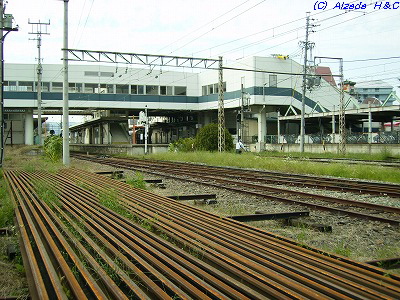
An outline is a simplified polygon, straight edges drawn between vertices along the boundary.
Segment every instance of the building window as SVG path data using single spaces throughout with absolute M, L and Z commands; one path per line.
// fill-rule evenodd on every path
M 112 72 L 100 72 L 100 77 L 114 77 L 114 73 Z
M 84 74 L 84 76 L 97 77 L 99 76 L 99 72 L 89 71 L 85 71 Z
M 207 94 L 207 86 L 202 86 L 202 96 L 206 96 Z
M 69 83 L 69 92 L 72 93 L 81 93 L 82 91 L 82 83 Z
M 49 92 L 50 90 L 50 82 L 42 82 L 41 91 L 44 92 Z
M 131 85 L 131 94 L 138 94 L 138 86 L 136 85 Z
M 52 87 L 51 91 L 54 92 L 63 92 L 63 83 L 61 82 L 54 82 L 52 83 Z
M 219 84 L 214 84 L 214 93 L 218 93 L 219 91 Z
M 174 94 L 172 92 L 172 86 L 160 86 L 160 95 L 170 95 Z
M 269 77 L 269 87 L 277 87 L 277 75 L 273 74 L 270 74 Z
M 375 94 L 375 98 L 379 99 L 379 95 L 377 94 Z
M 110 94 L 114 94 L 114 85 L 110 84 L 108 84 L 106 85 L 107 93 Z
M 137 94 L 142 95 L 144 94 L 144 86 L 142 85 L 138 85 L 137 88 Z
M 98 89 L 98 84 L 86 83 L 85 82 L 84 93 L 96 93 Z
M 146 88 L 146 94 L 149 95 L 159 95 L 158 88 L 158 86 L 152 85 L 147 85 Z
M 129 94 L 129 85 L 116 85 L 116 93 L 119 94 Z
M 187 88 L 184 86 L 175 86 L 175 95 L 186 95 L 187 91 Z
M 375 88 L 375 92 L 379 92 L 379 88 Z
M 34 88 L 33 87 L 34 83 L 32 82 L 24 81 L 20 81 L 19 84 L 18 90 L 21 91 L 30 92 L 34 91 Z
M 214 85 L 212 84 L 210 85 L 208 85 L 208 94 L 213 94 L 214 92 L 214 88 L 213 90 Z
M 17 91 L 17 82 L 15 81 L 5 81 L 4 84 L 4 91 Z

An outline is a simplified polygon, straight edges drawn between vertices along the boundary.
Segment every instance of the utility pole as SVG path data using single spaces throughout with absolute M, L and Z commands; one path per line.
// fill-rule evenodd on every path
M 219 89 L 218 93 L 219 97 L 218 100 L 218 151 L 220 152 L 224 152 L 225 150 L 225 127 L 224 106 L 224 101 L 223 80 L 223 63 L 222 56 L 220 56 L 219 59 L 219 86 L 218 84 Z
M 68 50 L 67 52 L 68 46 L 68 4 L 69 0 L 64 0 L 64 26 L 63 49 L 63 72 L 64 77 L 63 86 L 63 124 L 62 128 L 63 132 L 63 163 L 66 167 L 70 165 L 69 136 L 69 113 L 68 92 L 69 88 L 68 73 Z
M 37 40 L 38 55 L 37 76 L 38 79 L 37 84 L 37 93 L 38 115 L 38 144 L 42 146 L 42 124 L 41 120 L 42 112 L 42 98 L 41 87 L 42 75 L 41 52 L 41 39 L 42 41 L 41 34 L 50 35 L 47 31 L 47 26 L 50 25 L 50 21 L 46 23 L 40 22 L 40 20 L 37 22 L 31 22 L 28 19 L 28 24 L 32 25 L 32 31 L 28 34 L 36 34 L 38 38 L 30 40 Z M 42 32 L 42 26 L 46 29 Z
M 304 153 L 305 131 L 305 98 L 307 86 L 307 74 L 308 50 L 312 48 L 312 43 L 309 42 L 309 29 L 313 26 L 311 25 L 310 24 L 310 14 L 311 13 L 307 12 L 306 23 L 306 41 L 301 43 L 304 45 L 304 57 L 303 74 L 302 95 L 301 117 L 300 134 L 300 152 Z
M 9 32 L 14 31 L 18 31 L 18 26 L 14 27 L 12 23 L 14 17 L 10 14 L 4 14 L 5 10 L 3 0 L 0 0 L 0 69 L 1 67 L 0 74 L 1 78 L 0 79 L 0 102 L 1 100 L 0 107 L 0 168 L 4 167 L 3 166 L 4 157 L 5 139 L 5 131 L 4 108 L 4 84 L 3 86 L 4 78 L 4 41 Z

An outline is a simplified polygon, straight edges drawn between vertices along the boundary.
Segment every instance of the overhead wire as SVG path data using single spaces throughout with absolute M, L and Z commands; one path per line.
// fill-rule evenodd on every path
M 161 51 L 176 43 L 180 41 L 201 29 L 217 20 L 222 17 L 228 14 L 233 11 L 242 6 L 252 0 L 248 0 L 238 5 L 231 9 L 219 16 L 210 21 L 194 30 L 171 43 L 167 45 L 160 49 L 158 50 Z
M 209 33 L 222 26 L 236 18 L 242 15 L 247 12 L 256 7 L 262 3 L 267 1 L 268 0 L 263 0 L 258 3 L 231 18 L 216 26 L 206 32 L 195 38 L 186 43 L 182 46 L 170 52 L 171 53 L 175 52 L 185 47 L 195 41 L 201 38 Z

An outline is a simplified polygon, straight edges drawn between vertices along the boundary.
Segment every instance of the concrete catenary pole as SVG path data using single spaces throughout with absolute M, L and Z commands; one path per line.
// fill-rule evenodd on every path
M 63 66 L 64 68 L 63 73 L 64 77 L 63 88 L 63 122 L 62 126 L 63 132 L 63 163 L 66 167 L 70 165 L 69 137 L 69 115 L 68 92 L 69 87 L 68 74 L 68 50 L 67 52 L 68 46 L 68 4 L 69 0 L 64 0 L 64 34 L 63 49 L 64 47 L 63 56 Z
M 308 40 L 310 23 L 309 25 L 310 18 L 309 13 L 308 11 L 306 21 L 306 39 L 304 43 L 304 58 L 303 73 L 302 94 L 301 118 L 300 133 L 300 152 L 304 153 L 305 132 L 305 99 L 307 83 L 307 58 L 309 42 Z

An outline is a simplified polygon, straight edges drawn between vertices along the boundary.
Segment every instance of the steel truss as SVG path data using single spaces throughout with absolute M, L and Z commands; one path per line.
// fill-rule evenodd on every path
M 112 52 L 102 51 L 82 50 L 74 49 L 64 49 L 75 58 L 68 58 L 68 60 L 73 61 L 98 62 L 107 63 L 133 64 L 155 66 L 178 67 L 197 68 L 206 69 L 219 70 L 219 59 L 196 58 L 192 57 L 171 56 L 131 53 Z
M 213 59 L 189 57 L 144 54 L 101 51 L 84 50 L 74 49 L 63 49 L 61 50 L 66 51 L 74 57 L 66 59 L 69 61 L 102 62 L 103 63 L 147 65 L 151 67 L 159 66 L 172 67 L 195 68 L 214 70 L 219 70 L 219 88 L 218 111 L 218 148 L 219 152 L 225 151 L 225 124 L 224 109 L 223 86 L 223 71 L 222 56 L 217 59 Z

